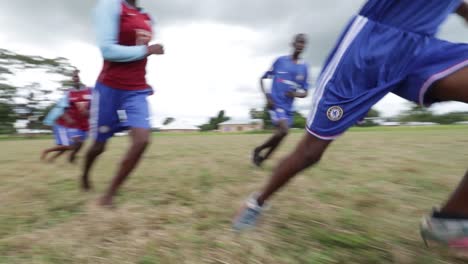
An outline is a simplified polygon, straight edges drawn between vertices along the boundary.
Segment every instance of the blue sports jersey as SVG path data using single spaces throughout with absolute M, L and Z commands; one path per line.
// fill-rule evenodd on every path
M 282 56 L 275 61 L 271 69 L 264 74 L 262 78 L 272 78 L 273 82 L 271 92 L 271 96 L 274 102 L 276 108 L 280 108 L 286 111 L 292 111 L 294 98 L 287 97 L 286 93 L 290 91 L 295 91 L 298 89 L 308 90 L 309 86 L 308 81 L 308 65 L 301 61 L 296 63 L 293 61 L 291 56 Z
M 432 36 L 435 35 L 440 26 L 448 16 L 456 10 L 460 5 L 463 0 L 369 0 L 362 9 L 359 14 L 372 20 L 408 31 Z

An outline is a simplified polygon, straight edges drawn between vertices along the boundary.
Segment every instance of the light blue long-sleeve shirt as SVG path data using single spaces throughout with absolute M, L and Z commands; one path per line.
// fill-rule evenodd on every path
M 123 0 L 99 0 L 94 10 L 94 24 L 97 37 L 97 41 L 103 57 L 105 60 L 115 62 L 129 62 L 141 60 L 147 55 L 147 45 L 131 46 L 118 45 L 118 39 L 120 28 L 120 18 Z
M 65 109 L 69 107 L 69 103 L 68 94 L 62 98 L 58 101 L 54 108 L 51 109 L 47 115 L 43 122 L 43 124 L 49 126 L 53 126 L 58 118 L 64 114 L 65 110 Z

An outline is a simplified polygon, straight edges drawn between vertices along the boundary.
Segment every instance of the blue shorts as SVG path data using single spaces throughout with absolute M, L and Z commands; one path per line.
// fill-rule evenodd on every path
M 73 145 L 76 141 L 85 141 L 87 137 L 88 132 L 78 129 L 69 128 L 56 124 L 53 127 L 53 132 L 55 139 L 57 145 L 64 146 L 69 146 Z
M 150 123 L 149 106 L 147 101 L 147 97 L 152 94 L 152 89 L 139 90 L 135 91 L 115 89 L 104 85 L 98 82 L 93 91 L 91 105 L 91 116 L 90 120 L 91 130 L 91 135 L 93 139 L 99 142 L 105 142 L 116 133 L 131 128 L 138 128 L 151 129 Z
M 428 36 L 408 32 L 370 20 L 362 16 L 357 16 L 348 25 L 328 59 L 317 82 L 317 88 L 313 97 L 312 109 L 309 116 L 306 129 L 313 135 L 324 140 L 333 140 L 366 116 L 370 108 L 390 92 L 422 105 L 429 105 L 435 102 L 430 98 L 426 97 L 426 93 L 435 82 L 463 68 L 468 66 L 468 44 L 455 44 Z
M 280 108 L 277 108 L 269 110 L 270 117 L 272 121 L 273 125 L 278 126 L 278 122 L 281 120 L 287 120 L 289 128 L 290 127 L 291 127 L 293 123 L 293 112 Z
M 87 139 L 88 135 L 88 132 L 83 130 L 72 128 L 68 128 L 68 134 L 69 138 L 72 142 L 72 143 L 77 141 L 79 142 L 83 142 Z
M 70 146 L 74 143 L 73 142 L 70 138 L 68 132 L 68 128 L 55 124 L 53 127 L 53 132 L 55 140 L 57 145 L 62 146 Z

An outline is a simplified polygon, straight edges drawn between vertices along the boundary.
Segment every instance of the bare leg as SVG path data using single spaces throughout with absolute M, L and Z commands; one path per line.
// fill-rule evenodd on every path
M 130 148 L 122 161 L 118 170 L 114 178 L 105 195 L 99 200 L 99 204 L 103 206 L 113 206 L 113 198 L 122 184 L 128 177 L 130 173 L 134 170 L 140 160 L 141 157 L 148 145 L 149 141 L 150 131 L 146 129 L 138 128 L 133 128 L 130 133 L 132 142 Z
M 303 170 L 317 163 L 321 159 L 322 155 L 332 141 L 327 141 L 319 139 L 307 133 L 305 135 L 294 151 L 280 163 L 273 173 L 269 181 L 257 199 L 259 205 L 262 206 L 267 199 L 268 199 L 298 173 Z
M 64 151 L 69 150 L 69 147 L 67 146 L 58 145 L 58 146 L 53 147 L 45 150 L 43 151 L 41 156 L 41 160 L 45 160 L 48 154 L 52 152 L 60 152 Z M 55 156 L 54 160 L 56 158 Z
M 273 152 L 274 152 L 284 139 L 287 136 L 289 128 L 287 120 L 280 120 L 278 124 L 278 127 L 275 132 L 274 135 L 263 144 L 255 149 L 254 152 L 254 163 L 258 166 L 260 166 L 262 162 L 270 157 Z M 267 149 L 267 153 L 263 156 L 261 156 L 261 152 L 266 149 Z
M 65 153 L 67 151 L 71 149 L 68 146 L 67 149 L 57 151 L 57 153 L 50 158 L 49 157 L 48 162 L 52 163 L 53 162 L 59 157 Z
M 75 163 L 77 154 L 81 149 L 83 145 L 83 142 L 79 140 L 77 140 L 73 146 L 72 152 L 70 153 L 69 160 L 70 163 Z
M 436 83 L 433 88 L 429 91 L 428 95 L 429 97 L 443 101 L 456 101 L 468 103 L 468 68 L 465 68 L 445 78 Z M 468 172 L 458 187 L 441 210 L 441 213 L 460 216 L 468 218 Z
M 105 145 L 106 147 L 107 142 L 97 142 L 95 141 L 91 147 L 89 149 L 86 155 L 83 173 L 81 177 L 81 188 L 85 191 L 89 191 L 92 187 L 89 180 L 89 174 L 92 167 L 97 157 L 102 154 L 105 150 Z

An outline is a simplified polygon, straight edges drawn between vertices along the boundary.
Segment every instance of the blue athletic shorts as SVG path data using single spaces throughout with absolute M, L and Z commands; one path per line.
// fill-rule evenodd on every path
M 362 16 L 356 16 L 348 25 L 326 62 L 318 80 L 306 129 L 313 135 L 324 140 L 333 140 L 366 116 L 371 107 L 387 94 L 391 92 L 408 100 L 424 105 L 429 105 L 435 102 L 430 98 L 426 97 L 426 93 L 435 82 L 463 68 L 468 66 L 468 44 L 456 44 L 437 39 L 433 37 L 410 32 L 379 23 Z
M 57 124 L 56 123 L 53 127 L 53 132 L 55 140 L 57 145 L 64 146 L 69 146 L 73 144 L 73 141 L 70 139 L 69 134 L 68 128 L 65 127 Z
M 140 128 L 151 129 L 150 121 L 149 106 L 147 101 L 147 97 L 152 94 L 152 89 L 139 90 L 135 91 L 116 89 L 106 86 L 98 82 L 93 91 L 91 105 L 91 116 L 90 120 L 91 130 L 91 135 L 93 139 L 99 142 L 105 142 L 116 133 L 131 128 Z
M 76 141 L 80 141 L 82 142 L 86 140 L 88 135 L 87 131 L 82 130 L 73 128 L 68 128 L 68 134 L 69 138 L 72 142 L 72 143 Z
M 291 127 L 293 123 L 293 112 L 280 108 L 277 108 L 269 110 L 270 117 L 272 121 L 273 125 L 278 126 L 278 122 L 281 120 L 287 120 L 289 128 L 290 127 Z

